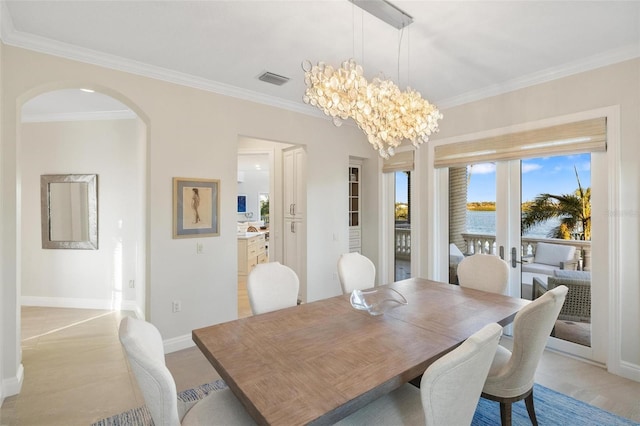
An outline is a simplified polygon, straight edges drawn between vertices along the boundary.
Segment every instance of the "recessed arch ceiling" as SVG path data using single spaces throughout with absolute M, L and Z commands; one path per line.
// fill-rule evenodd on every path
M 93 120 L 100 119 L 132 119 L 137 115 L 121 102 L 110 96 L 95 92 L 87 92 L 79 89 L 64 89 L 47 92 L 39 95 L 25 102 L 22 108 L 22 122 L 28 122 Z

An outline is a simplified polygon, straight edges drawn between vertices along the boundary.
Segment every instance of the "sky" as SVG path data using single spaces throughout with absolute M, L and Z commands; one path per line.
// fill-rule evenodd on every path
M 578 173 L 582 187 L 586 188 L 591 186 L 590 154 L 583 154 L 551 157 L 522 160 L 522 187 L 522 201 L 533 201 L 538 194 L 547 193 L 557 195 L 572 194 L 578 187 L 574 166 Z M 472 165 L 467 198 L 468 202 L 487 201 L 496 201 L 496 181 L 495 164 L 487 164 Z
M 522 160 L 522 201 L 532 201 L 538 194 L 547 193 L 557 195 L 574 193 L 578 186 L 574 169 L 574 165 L 577 170 L 582 187 L 586 188 L 591 186 L 590 154 L 572 155 L 530 159 Z M 496 181 L 495 164 L 487 163 L 470 166 L 471 173 L 469 181 L 468 202 L 491 201 L 496 201 Z M 396 202 L 407 203 L 407 174 L 399 171 L 396 175 Z

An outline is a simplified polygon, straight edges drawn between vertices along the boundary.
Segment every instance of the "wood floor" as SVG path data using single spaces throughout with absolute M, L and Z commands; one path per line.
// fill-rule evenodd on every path
M 0 426 L 25 425 L 32 426 L 47 425 L 88 425 L 98 420 L 142 405 L 143 400 L 126 361 L 117 336 L 118 323 L 128 312 L 76 309 L 22 307 L 23 362 L 25 374 L 22 392 L 18 395 L 6 398 L 0 412 Z M 624 417 L 640 422 L 640 383 L 609 374 L 604 369 L 546 351 L 536 374 L 536 382 Z M 214 380 L 220 377 L 196 347 L 166 355 L 166 362 L 175 379 L 178 390 L 188 389 Z M 243 316 L 250 315 L 248 302 L 241 294 L 239 308 Z

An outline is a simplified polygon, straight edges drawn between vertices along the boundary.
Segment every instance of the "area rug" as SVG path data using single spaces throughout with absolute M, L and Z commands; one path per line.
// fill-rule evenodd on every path
M 91 426 L 153 426 L 153 422 L 146 406 L 142 406 L 113 416 L 96 422 Z M 183 391 L 178 393 L 178 398 L 186 402 L 200 400 L 210 393 L 219 390 L 227 388 L 226 384 L 223 380 L 219 379 L 214 382 L 202 385 L 196 388 Z
M 537 384 L 534 384 L 534 402 L 536 409 L 537 420 L 540 426 L 558 426 L 562 425 L 581 426 L 631 426 L 640 424 L 613 414 Z M 91 426 L 152 426 L 153 422 L 146 407 L 141 407 L 104 419 Z M 471 426 L 500 426 L 499 403 L 481 398 Z M 228 387 L 221 379 L 211 383 L 179 393 L 178 397 L 185 401 L 196 401 L 210 393 Z M 513 404 L 512 426 L 531 426 L 523 400 Z

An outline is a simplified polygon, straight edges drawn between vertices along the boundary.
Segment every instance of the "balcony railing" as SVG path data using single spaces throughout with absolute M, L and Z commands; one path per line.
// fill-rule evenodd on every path
M 411 256 L 411 230 L 407 228 L 395 228 L 395 256 L 397 259 L 410 260 Z
M 591 258 L 591 242 L 582 240 L 571 240 L 547 238 L 543 238 L 521 237 L 520 257 L 535 254 L 535 247 L 538 242 L 548 242 L 556 244 L 574 246 L 576 247 L 576 260 L 582 265 L 581 269 L 590 270 Z M 460 249 L 467 255 L 471 255 L 477 253 L 492 254 L 496 255 L 499 254 L 496 245 L 495 235 L 483 234 L 475 234 L 463 233 L 462 235 L 466 243 L 466 247 Z
M 555 244 L 568 245 L 576 247 L 576 260 L 580 262 L 583 270 L 590 270 L 591 258 L 591 241 L 522 237 L 521 241 L 520 256 L 533 255 L 535 252 L 535 247 L 538 242 L 551 242 Z M 497 255 L 496 239 L 495 235 L 462 233 L 466 246 L 459 248 L 467 255 L 471 255 L 476 253 L 493 254 Z M 411 253 L 411 240 L 410 229 L 402 228 L 395 228 L 395 256 L 399 259 L 410 259 Z

